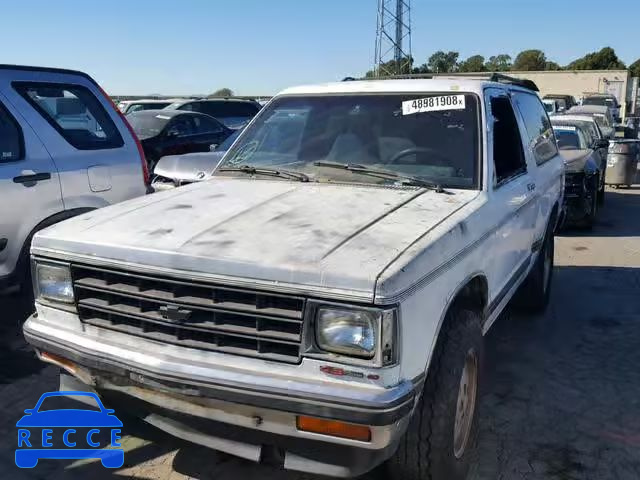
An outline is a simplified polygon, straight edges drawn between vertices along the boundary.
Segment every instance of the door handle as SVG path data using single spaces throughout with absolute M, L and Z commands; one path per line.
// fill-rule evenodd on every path
M 51 173 L 47 172 L 37 173 L 25 172 L 21 172 L 24 174 L 13 178 L 13 183 L 27 184 L 34 184 L 40 181 L 49 180 L 51 179 Z M 27 186 L 33 186 L 29 185 Z

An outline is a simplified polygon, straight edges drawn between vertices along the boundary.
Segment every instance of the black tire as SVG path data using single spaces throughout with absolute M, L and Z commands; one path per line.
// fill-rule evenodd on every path
M 517 293 L 517 300 L 516 305 L 522 309 L 534 313 L 541 313 L 547 308 L 549 301 L 554 269 L 554 234 L 552 221 L 547 227 L 542 246 L 535 263 L 524 282 L 520 287 Z
M 431 361 L 423 392 L 406 432 L 395 454 L 385 463 L 387 478 L 410 480 L 438 479 L 463 480 L 476 459 L 477 441 L 477 424 L 479 393 L 482 376 L 482 366 L 484 351 L 484 344 L 479 315 L 475 312 L 454 305 L 447 315 Z M 457 444 L 462 447 L 457 456 L 455 450 L 454 431 L 463 371 L 471 351 L 476 357 L 476 383 L 473 392 L 473 405 L 469 419 L 468 428 L 463 430 L 469 433 L 463 437 L 467 440 Z
M 591 201 L 590 212 L 586 214 L 582 222 L 582 227 L 588 230 L 593 229 L 596 219 L 598 210 L 598 192 L 595 187 L 591 193 Z
M 597 198 L 598 204 L 601 208 L 605 203 L 605 189 L 604 184 L 598 192 Z

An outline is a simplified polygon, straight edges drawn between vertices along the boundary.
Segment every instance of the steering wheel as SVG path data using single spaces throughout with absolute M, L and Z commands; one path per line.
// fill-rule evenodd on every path
M 422 147 L 411 147 L 401 151 L 392 156 L 386 164 L 389 165 L 396 163 L 400 159 L 409 155 L 421 153 L 427 153 L 434 157 L 436 161 L 431 163 L 437 166 L 450 166 L 451 163 L 449 158 L 444 156 L 438 151 L 434 149 L 430 148 Z

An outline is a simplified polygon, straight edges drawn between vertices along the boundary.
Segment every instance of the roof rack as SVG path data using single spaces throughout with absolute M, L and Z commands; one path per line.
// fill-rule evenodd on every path
M 516 78 L 497 72 L 488 72 L 486 73 L 449 73 L 435 74 L 431 73 L 427 74 L 411 74 L 388 76 L 376 78 L 380 80 L 391 79 L 428 79 L 454 77 L 460 77 L 474 79 L 480 79 L 500 83 L 519 86 L 539 93 L 539 89 L 533 80 Z

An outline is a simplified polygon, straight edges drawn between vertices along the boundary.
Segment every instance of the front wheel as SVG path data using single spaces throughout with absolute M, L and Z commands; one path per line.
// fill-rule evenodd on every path
M 409 480 L 433 479 L 462 480 L 466 477 L 475 457 L 477 438 L 477 411 L 483 359 L 484 344 L 479 315 L 473 311 L 454 306 L 447 316 L 430 365 L 423 392 L 404 437 L 393 457 L 386 464 L 388 477 Z

